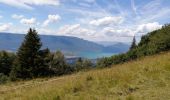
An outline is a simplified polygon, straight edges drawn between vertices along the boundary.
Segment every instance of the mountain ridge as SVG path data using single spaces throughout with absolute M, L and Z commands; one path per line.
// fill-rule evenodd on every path
M 110 53 L 112 54 L 125 52 L 127 51 L 129 46 L 127 45 L 119 45 L 119 48 L 117 45 L 109 46 L 104 46 L 100 44 L 90 41 L 86 40 L 76 37 L 67 36 L 63 36 L 45 35 L 40 35 L 41 41 L 42 39 L 43 47 L 41 48 L 47 48 L 47 47 L 53 52 L 57 51 L 55 50 L 60 50 L 64 53 L 68 55 L 71 55 L 82 56 L 82 57 L 87 55 L 87 53 L 92 53 L 90 54 L 96 53 L 94 54 L 106 53 Z M 16 52 L 19 47 L 24 39 L 25 34 L 9 33 L 0 32 L 0 50 L 6 50 L 14 52 Z M 124 47 L 124 50 L 120 49 L 123 47 Z

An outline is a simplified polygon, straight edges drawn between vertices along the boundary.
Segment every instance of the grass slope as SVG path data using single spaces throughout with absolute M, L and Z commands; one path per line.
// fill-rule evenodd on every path
M 170 52 L 164 53 L 158 55 L 142 58 L 136 61 L 130 62 L 120 65 L 113 66 L 112 68 L 101 69 L 99 70 L 94 70 L 87 72 L 82 72 L 72 75 L 49 79 L 38 79 L 26 82 L 10 83 L 4 85 L 0 85 L 0 100 L 162 100 L 170 100 Z

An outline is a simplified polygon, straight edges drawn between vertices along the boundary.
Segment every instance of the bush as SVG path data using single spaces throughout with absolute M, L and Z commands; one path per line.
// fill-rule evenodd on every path
M 15 58 L 15 54 L 4 51 L 0 51 L 0 73 L 4 73 L 3 74 L 8 76 L 11 70 L 12 65 Z
M 8 77 L 2 73 L 0 73 L 0 84 L 3 84 L 7 82 L 8 81 Z

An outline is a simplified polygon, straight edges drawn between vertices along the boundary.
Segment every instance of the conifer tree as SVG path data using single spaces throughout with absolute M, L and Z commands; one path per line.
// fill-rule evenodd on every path
M 12 72 L 15 73 L 17 78 L 24 78 L 22 79 L 29 78 L 33 78 L 35 75 L 35 70 L 41 66 L 37 61 L 40 61 L 39 52 L 42 45 L 42 42 L 41 44 L 40 39 L 36 31 L 36 30 L 30 28 L 26 36 L 25 35 L 25 39 L 21 45 L 17 53 L 17 58 L 15 62 L 14 67 Z M 12 73 L 11 75 L 13 75 Z
M 34 64 L 39 66 L 35 67 L 33 71 L 34 77 L 45 76 L 47 76 L 51 74 L 49 71 L 49 69 L 51 58 L 51 54 L 49 49 L 47 48 L 42 50 L 41 51 L 40 49 L 36 60 L 36 64 Z
M 131 50 L 135 48 L 136 48 L 137 44 L 136 46 L 136 39 L 134 35 L 133 39 L 130 49 Z

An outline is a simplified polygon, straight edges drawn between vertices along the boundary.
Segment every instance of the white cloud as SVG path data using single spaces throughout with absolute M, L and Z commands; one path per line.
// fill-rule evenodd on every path
M 93 30 L 81 27 L 80 24 L 75 24 L 73 25 L 66 25 L 62 27 L 61 26 L 57 32 L 58 33 L 60 33 L 62 35 L 77 36 L 79 37 L 82 36 L 82 37 L 92 35 L 96 32 Z
M 56 22 L 62 18 L 58 15 L 48 15 L 48 19 L 44 21 L 44 22 L 42 26 L 48 26 L 50 24 L 48 23 L 52 23 Z
M 24 17 L 23 15 L 12 14 L 14 15 L 10 16 L 14 19 L 20 19 Z
M 1 24 L 0 27 L 0 31 L 8 31 L 10 28 L 12 24 L 13 23 L 9 23 L 5 24 Z
M 139 25 L 137 28 L 137 33 L 145 33 L 150 32 L 154 30 L 155 30 L 159 29 L 163 26 L 161 25 L 157 22 L 152 22 L 154 23 L 148 23 Z
M 51 5 L 55 6 L 60 4 L 59 0 L 0 0 L 0 3 L 6 4 L 14 7 L 21 8 L 29 9 L 33 9 L 32 5 Z
M 79 37 L 90 40 L 95 41 L 93 40 L 106 41 L 128 41 L 128 37 L 130 36 L 129 40 L 131 41 L 131 36 L 135 35 L 133 34 L 141 35 L 145 34 L 156 29 L 159 29 L 162 25 L 159 24 L 168 21 L 170 12 L 169 6 L 168 5 L 164 5 L 160 2 L 166 2 L 161 0 L 156 0 L 145 2 L 141 4 L 135 4 L 136 0 L 129 0 L 129 1 L 131 8 L 126 9 L 126 7 L 118 4 L 121 3 L 117 0 L 107 1 L 109 0 L 103 0 L 103 3 L 107 5 L 107 7 L 103 7 L 99 2 L 95 2 L 95 0 L 72 0 L 74 4 L 63 5 L 62 4 L 60 9 L 54 9 L 57 11 L 54 11 L 52 15 L 47 15 L 47 18 L 45 19 L 40 23 L 37 22 L 35 18 L 32 18 L 28 19 L 25 17 L 21 15 L 17 15 L 17 13 L 12 16 L 12 18 L 16 19 L 20 19 L 20 23 L 28 25 L 36 24 L 37 26 L 38 31 L 40 34 L 59 35 L 63 35 Z M 0 3 L 5 2 L 6 2 L 6 4 L 21 8 L 32 9 L 36 8 L 36 5 L 58 5 L 54 3 L 50 3 L 48 2 L 50 1 L 62 1 L 62 3 L 70 3 L 71 0 L 17 0 L 0 0 Z M 58 15 L 54 15 L 53 16 L 54 12 L 64 13 L 64 16 L 67 17 L 66 15 L 70 15 L 74 18 L 73 19 L 67 23 L 68 22 L 64 22 L 59 20 L 62 18 Z M 59 22 L 57 21 L 60 21 L 61 25 L 65 24 L 58 29 L 53 27 L 50 27 L 51 25 L 53 23 Z M 16 25 L 19 31 L 24 28 L 27 29 L 26 25 L 20 26 Z M 15 28 L 15 26 L 13 26 L 12 33 Z M 71 23 L 73 24 L 71 25 L 66 25 L 66 24 Z M 120 40 L 124 38 L 126 37 L 126 39 L 124 40 Z M 44 26 L 48 26 L 49 25 L 49 28 Z M 76 24 L 76 23 L 80 23 L 81 24 Z M 43 2 L 47 2 L 49 3 L 45 3 Z M 37 14 L 40 15 L 41 17 L 41 14 Z
M 100 26 L 106 25 L 115 24 L 117 25 L 122 23 L 124 21 L 123 17 L 119 17 L 121 16 L 117 17 L 106 17 L 99 19 L 91 21 L 90 22 L 91 25 Z
M 101 34 L 103 34 L 103 38 L 108 38 L 109 40 L 114 37 L 116 37 L 118 40 L 119 42 L 119 39 L 124 38 L 128 39 L 128 37 L 130 41 L 131 37 L 135 36 L 133 35 L 140 36 L 146 34 L 149 32 L 159 29 L 163 26 L 157 22 L 152 22 L 154 23 L 149 23 L 138 25 L 133 26 L 133 27 L 131 26 L 127 27 L 129 26 L 125 27 L 106 27 L 99 32 Z M 124 40 L 127 41 L 129 40 Z
M 34 18 L 28 19 L 24 18 L 20 20 L 20 23 L 27 25 L 31 25 L 36 24 L 36 19 Z
M 120 29 L 110 27 L 106 27 L 102 30 L 102 34 L 104 34 L 108 36 L 112 36 L 121 37 L 125 37 L 134 36 L 134 32 L 132 30 L 124 28 L 120 28 Z
M 57 31 L 52 29 L 44 28 L 38 28 L 37 30 L 40 34 L 49 35 L 57 35 Z
M 62 34 L 69 34 L 76 30 L 76 29 L 80 28 L 80 24 L 76 24 L 74 25 L 66 25 L 62 27 L 60 27 L 59 32 Z
M 26 4 L 35 5 L 59 5 L 60 1 L 59 3 L 59 0 L 20 0 L 22 1 Z
M 58 29 L 43 28 L 39 28 L 37 29 L 40 34 L 50 35 L 54 35 L 67 36 L 74 36 L 85 39 L 89 39 L 89 41 L 91 37 L 96 37 L 94 36 L 96 32 L 96 31 L 86 28 L 83 27 L 79 24 L 74 24 L 72 25 L 66 25 L 62 26 Z

